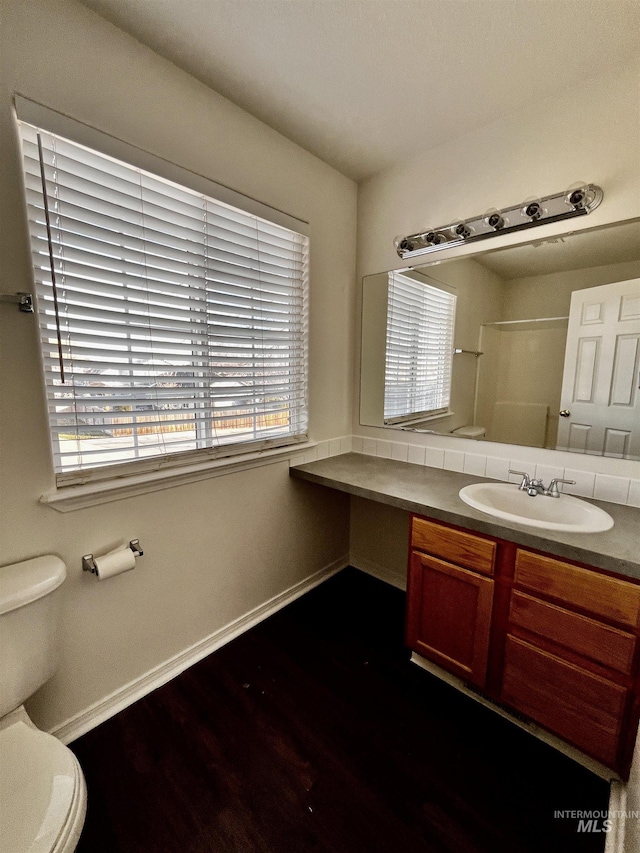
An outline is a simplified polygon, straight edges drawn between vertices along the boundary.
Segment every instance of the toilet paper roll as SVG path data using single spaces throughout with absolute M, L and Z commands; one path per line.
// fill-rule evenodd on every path
M 108 553 L 100 557 L 95 557 L 95 564 L 97 572 L 97 577 L 100 581 L 130 570 L 135 567 L 135 555 L 129 547 L 124 547 Z

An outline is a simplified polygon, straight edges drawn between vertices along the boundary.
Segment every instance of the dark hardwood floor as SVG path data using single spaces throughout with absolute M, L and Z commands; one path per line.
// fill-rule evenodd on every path
M 88 786 L 88 814 L 78 853 L 318 853 L 561 853 L 593 853 L 604 849 L 604 835 L 577 831 L 578 820 L 554 819 L 554 810 L 602 810 L 608 807 L 608 784 L 410 663 L 403 645 L 403 593 L 349 568 L 72 744 L 85 772 Z

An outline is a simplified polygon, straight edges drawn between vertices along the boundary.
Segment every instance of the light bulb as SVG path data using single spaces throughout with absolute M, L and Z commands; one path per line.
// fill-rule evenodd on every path
M 565 193 L 564 200 L 566 204 L 576 210 L 583 210 L 589 203 L 593 201 L 594 194 L 587 185 L 582 182 L 576 182 L 569 187 Z
M 486 225 L 497 231 L 503 228 L 505 224 L 505 221 L 501 211 L 496 208 L 490 208 L 485 214 L 483 220 Z
M 412 237 L 396 236 L 394 240 L 394 244 L 397 252 L 401 257 L 403 253 L 412 252 L 416 248 Z
M 537 221 L 544 215 L 545 211 L 539 198 L 532 197 L 525 200 L 521 207 L 521 214 L 532 221 Z
M 464 220 L 458 219 L 452 222 L 448 227 L 449 230 L 455 239 L 465 239 L 471 236 L 472 230 Z

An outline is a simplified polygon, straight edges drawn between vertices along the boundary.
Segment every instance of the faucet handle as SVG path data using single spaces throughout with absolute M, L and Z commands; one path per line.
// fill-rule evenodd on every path
M 530 484 L 530 478 L 528 473 L 520 471 L 509 469 L 509 474 L 514 474 L 523 478 L 519 486 L 519 489 L 525 491 L 529 488 Z
M 564 479 L 560 478 L 553 478 L 548 488 L 544 493 L 549 496 L 558 498 L 560 497 L 560 493 L 557 486 L 558 483 L 563 483 L 572 485 L 577 482 L 573 480 Z

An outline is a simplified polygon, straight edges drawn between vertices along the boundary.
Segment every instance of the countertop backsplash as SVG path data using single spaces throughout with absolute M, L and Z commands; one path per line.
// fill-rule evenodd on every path
M 483 442 L 476 442 L 477 447 L 471 452 L 443 447 L 419 445 L 355 435 L 351 435 L 319 442 L 316 446 L 300 454 L 292 454 L 291 465 L 303 464 L 344 453 L 353 452 L 383 458 L 504 481 L 516 482 L 519 478 L 509 475 L 509 469 L 523 470 L 546 483 L 554 478 L 572 479 L 576 481 L 575 485 L 562 487 L 564 492 L 578 496 L 629 506 L 640 507 L 640 463 L 635 463 L 639 477 L 627 477 L 589 471 L 581 466 L 592 458 L 554 451 L 559 464 L 537 463 L 518 457 L 518 447 L 504 447 L 515 452 L 513 456 L 482 454 Z M 563 467 L 561 463 L 567 461 L 566 456 L 571 456 L 569 465 Z M 467 441 L 456 439 L 456 443 L 470 445 Z M 540 450 L 541 456 L 548 456 L 551 452 Z M 526 448 L 527 455 L 531 455 L 531 448 Z

